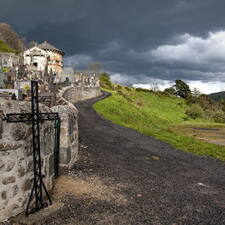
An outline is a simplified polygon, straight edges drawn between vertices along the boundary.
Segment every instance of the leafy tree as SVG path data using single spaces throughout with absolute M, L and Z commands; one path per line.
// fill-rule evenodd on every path
M 110 76 L 106 73 L 102 73 L 104 74 L 101 74 L 99 78 L 100 80 L 100 86 L 103 87 L 101 88 L 112 89 L 112 84 L 110 80 Z
M 171 87 L 167 88 L 163 91 L 171 95 L 176 95 L 176 89 L 174 87 Z
M 201 93 L 197 88 L 193 88 L 193 89 L 191 93 L 193 97 L 198 98 L 201 94 Z
M 175 80 L 175 84 L 174 87 L 176 90 L 176 95 L 182 98 L 187 99 L 189 95 L 190 96 L 191 95 L 191 91 L 189 85 L 187 85 L 184 81 L 180 80 Z

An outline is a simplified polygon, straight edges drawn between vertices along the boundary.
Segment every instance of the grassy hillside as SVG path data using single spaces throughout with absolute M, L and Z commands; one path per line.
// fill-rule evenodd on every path
M 0 41 L 0 52 L 15 53 L 17 53 L 17 50 L 11 48 L 5 43 L 1 40 Z
M 112 96 L 95 104 L 94 109 L 101 115 L 117 124 L 134 129 L 144 134 L 153 136 L 172 145 L 173 146 L 178 149 L 194 153 L 195 154 L 211 156 L 225 161 L 225 146 L 221 146 L 207 143 L 191 137 L 179 131 L 178 127 L 182 127 L 187 125 L 192 127 L 195 126 L 205 126 L 213 127 L 222 126 L 224 125 L 203 121 L 195 121 L 188 118 L 185 112 L 189 107 L 183 99 L 174 97 L 169 97 L 161 93 L 156 93 L 145 91 L 126 88 L 122 87 L 117 90 L 110 90 Z
M 221 92 L 220 92 L 209 94 L 209 98 L 215 101 L 224 100 L 225 100 L 225 91 Z

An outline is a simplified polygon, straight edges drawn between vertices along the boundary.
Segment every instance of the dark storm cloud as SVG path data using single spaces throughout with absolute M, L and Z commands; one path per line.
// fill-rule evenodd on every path
M 86 63 L 93 61 L 98 61 L 102 62 L 104 69 L 113 73 L 141 82 L 147 82 L 148 78 L 154 78 L 170 80 L 178 79 L 211 81 L 216 74 L 218 80 L 225 80 L 224 69 L 223 53 L 217 56 L 213 50 L 213 40 L 210 46 L 212 52 L 206 51 L 209 46 L 210 39 L 209 31 L 216 35 L 219 31 L 225 30 L 225 18 L 224 16 L 225 0 L 167 0 L 124 0 L 118 1 L 104 0 L 1 0 L 0 17 L 0 21 L 6 22 L 10 24 L 20 33 L 28 38 L 28 40 L 35 40 L 40 41 L 47 40 L 59 48 L 63 49 L 67 54 L 66 63 L 78 67 L 84 67 Z M 205 59 L 200 53 L 202 48 L 204 53 L 210 54 Z M 222 36 L 214 41 L 214 43 L 224 41 Z M 196 39 L 196 43 L 191 43 L 192 38 L 200 38 L 202 42 Z M 179 52 L 179 45 L 183 45 L 184 50 Z M 196 59 L 200 57 L 201 60 L 197 64 Z M 184 49 L 189 47 L 188 52 Z

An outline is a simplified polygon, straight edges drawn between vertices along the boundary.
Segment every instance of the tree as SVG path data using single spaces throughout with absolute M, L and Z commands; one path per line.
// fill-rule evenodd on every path
M 187 103 L 190 104 L 198 103 L 197 102 L 198 100 L 201 95 L 201 92 L 196 88 L 195 88 L 191 91 L 191 95 L 187 95 L 189 96 L 185 99 L 187 99 Z
M 112 88 L 112 84 L 110 80 L 110 76 L 106 73 L 102 73 L 104 74 L 101 74 L 99 78 L 100 80 L 100 85 L 102 88 L 111 89 Z
M 5 23 L 0 23 L 0 40 L 2 40 L 7 44 L 13 49 L 20 51 L 24 50 L 24 43 L 21 37 L 13 30 L 11 26 Z
M 176 91 L 174 87 L 171 87 L 167 88 L 163 91 L 171 95 L 176 95 Z
M 159 91 L 159 87 L 157 83 L 158 82 L 153 82 L 153 80 L 150 84 L 150 90 L 155 91 L 153 92 Z
M 189 85 L 187 85 L 184 81 L 180 80 L 175 80 L 175 84 L 174 87 L 176 91 L 176 95 L 182 98 L 186 99 L 191 95 L 191 91 L 189 87 Z
M 201 94 L 201 93 L 197 88 L 193 88 L 192 92 L 192 96 L 195 98 L 198 98 Z

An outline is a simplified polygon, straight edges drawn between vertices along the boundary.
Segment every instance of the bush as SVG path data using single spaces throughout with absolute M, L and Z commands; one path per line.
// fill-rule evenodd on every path
M 122 86 L 117 84 L 118 85 L 114 85 L 114 90 L 118 90 L 117 91 L 122 89 Z
M 153 93 L 153 91 L 148 89 L 140 88 L 139 88 L 134 89 L 138 92 L 146 92 Z
M 186 114 L 190 117 L 194 119 L 203 117 L 204 115 L 204 111 L 201 107 L 201 106 L 197 104 L 193 104 L 186 112 Z
M 132 89 L 126 86 L 124 87 L 126 91 L 131 91 Z
M 213 117 L 213 120 L 218 123 L 225 123 L 225 113 L 221 111 L 217 111 L 217 113 L 216 111 Z
M 175 95 L 174 96 L 176 95 L 176 91 L 174 87 L 169 87 L 171 88 L 166 88 L 164 91 L 164 93 L 171 95 Z

